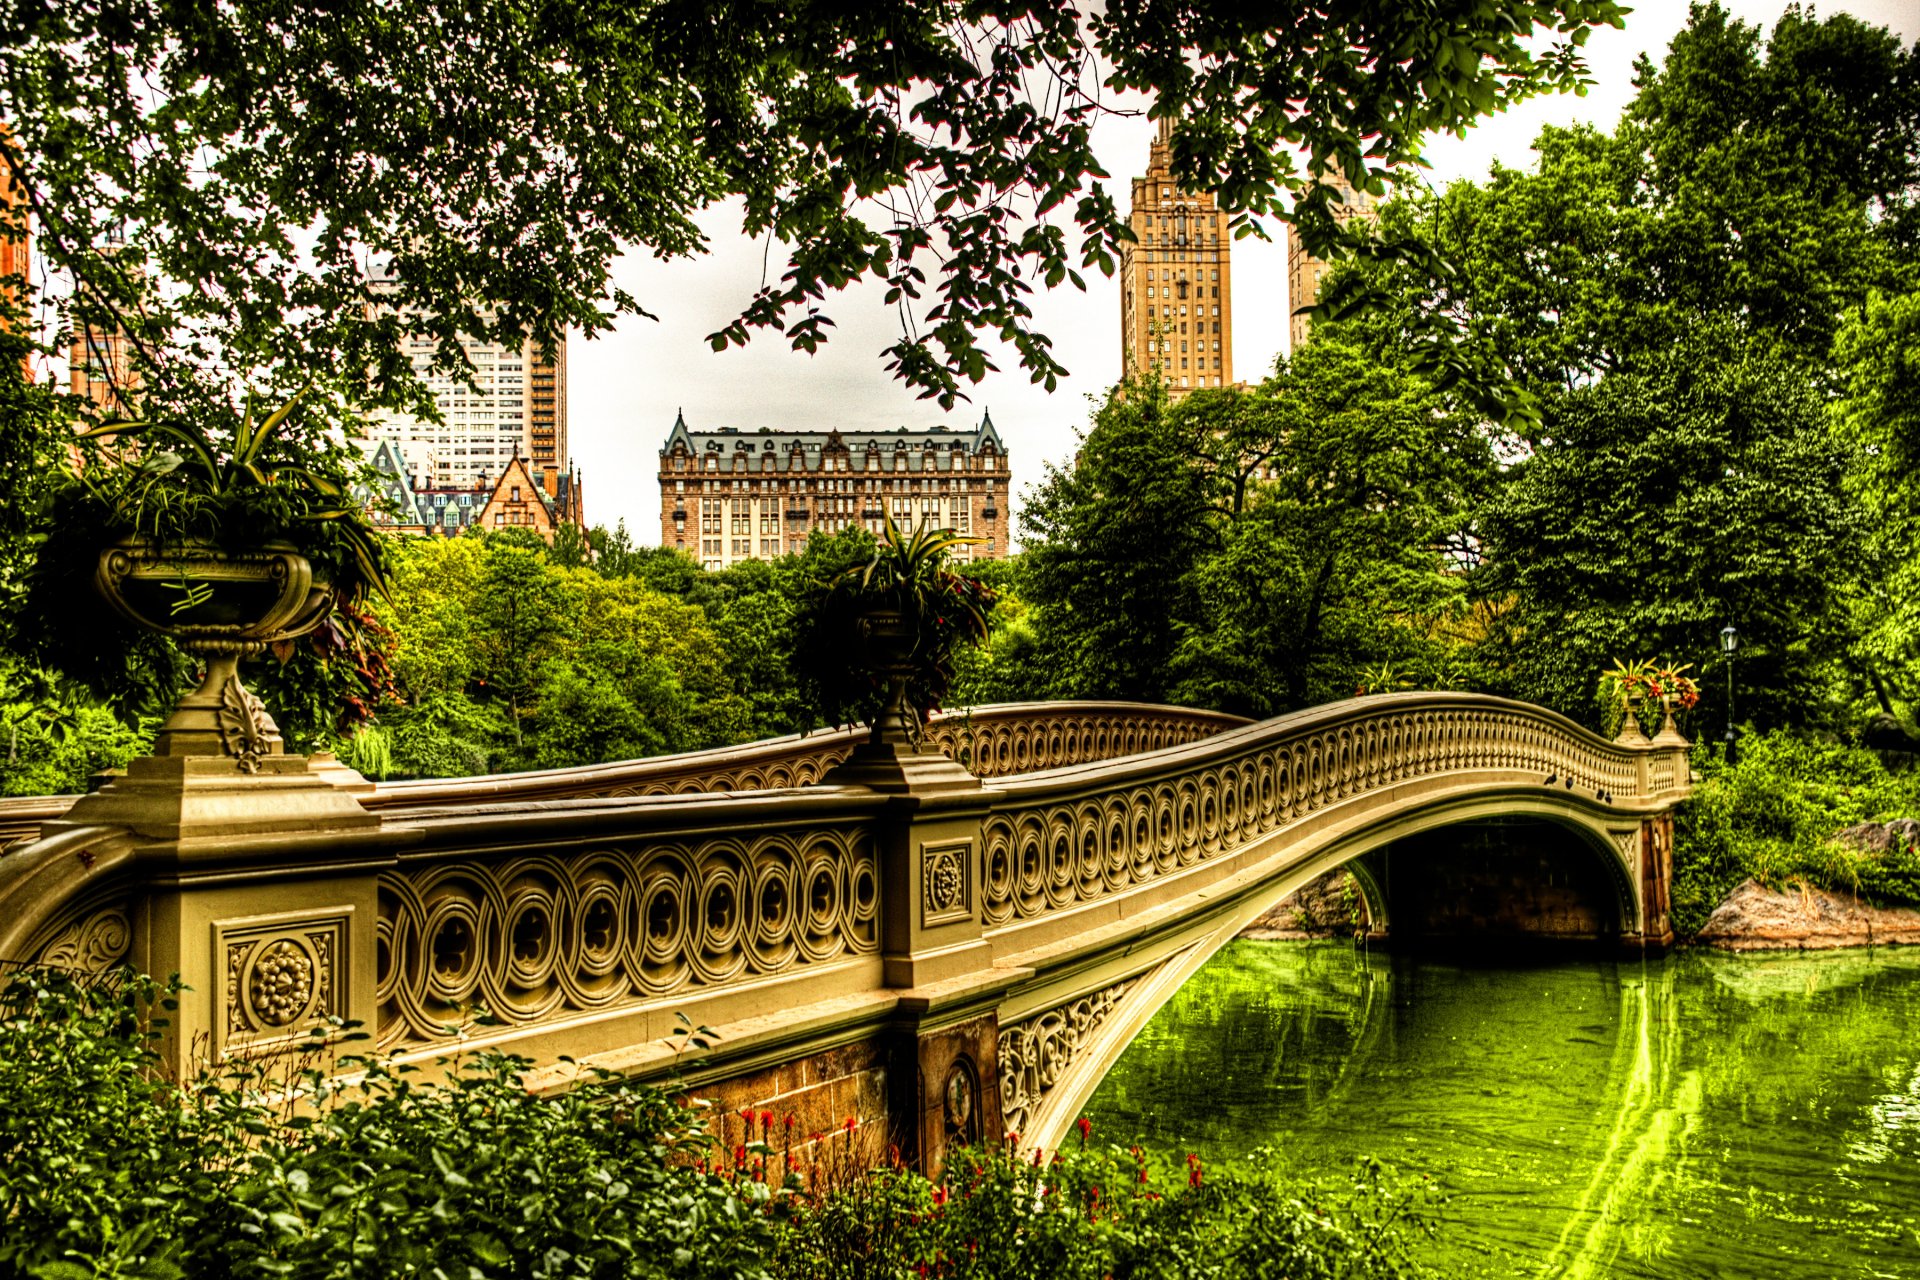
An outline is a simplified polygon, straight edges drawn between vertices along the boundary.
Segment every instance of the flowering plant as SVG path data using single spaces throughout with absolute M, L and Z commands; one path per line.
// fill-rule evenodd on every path
M 1600 694 L 1606 731 L 1615 733 L 1630 715 L 1649 733 L 1656 732 L 1667 712 L 1679 714 L 1689 711 L 1699 702 L 1698 684 L 1686 674 L 1690 667 L 1658 663 L 1650 659 L 1623 662 L 1616 659 L 1613 667 L 1600 674 Z
M 1690 710 L 1699 700 L 1698 684 L 1684 673 L 1690 669 L 1690 664 L 1660 666 L 1648 658 L 1625 664 L 1616 658 L 1614 667 L 1602 673 L 1602 691 L 1622 707 L 1632 707 L 1649 698 L 1677 710 Z

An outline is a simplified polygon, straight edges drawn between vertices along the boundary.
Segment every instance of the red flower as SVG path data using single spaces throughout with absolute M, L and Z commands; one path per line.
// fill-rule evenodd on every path
M 844 1129 L 847 1133 L 851 1134 L 857 1126 L 857 1117 L 849 1115 L 844 1122 Z
M 948 1189 L 944 1186 L 940 1186 L 935 1188 L 933 1196 L 933 1203 L 936 1205 L 943 1205 L 947 1203 L 948 1199 Z
M 1087 1141 L 1090 1135 L 1091 1127 L 1091 1123 L 1089 1119 L 1083 1116 L 1077 1120 L 1076 1124 L 1083 1144 Z

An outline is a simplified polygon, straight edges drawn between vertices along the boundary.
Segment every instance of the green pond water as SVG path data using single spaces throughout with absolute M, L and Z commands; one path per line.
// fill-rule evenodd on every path
M 1087 1112 L 1103 1138 L 1223 1161 L 1267 1145 L 1292 1173 L 1342 1175 L 1364 1154 L 1435 1177 L 1449 1194 L 1428 1259 L 1443 1276 L 1722 1278 L 1920 1277 L 1920 949 L 1841 952 L 1803 957 L 1688 953 L 1647 961 L 1497 965 L 1364 953 L 1348 945 L 1239 940 L 1201 969 L 1151 1021 L 1096 1092 Z

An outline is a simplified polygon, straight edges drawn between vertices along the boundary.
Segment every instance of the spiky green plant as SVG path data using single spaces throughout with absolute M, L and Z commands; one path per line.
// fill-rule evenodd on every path
M 886 681 L 867 659 L 859 639 L 861 620 L 881 612 L 898 612 L 913 635 L 912 673 L 906 690 L 908 705 L 920 720 L 943 704 L 954 681 L 956 658 L 966 646 L 987 639 L 995 593 L 984 584 L 949 568 L 952 549 L 981 540 L 922 523 L 905 532 L 889 518 L 871 556 L 815 584 L 796 609 L 794 645 L 803 697 L 816 716 L 829 723 L 870 722 L 885 703 Z

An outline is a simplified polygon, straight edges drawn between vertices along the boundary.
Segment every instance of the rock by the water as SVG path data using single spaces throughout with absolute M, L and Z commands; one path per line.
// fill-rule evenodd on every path
M 1725 950 L 1820 949 L 1875 945 L 1920 945 L 1920 909 L 1874 907 L 1849 896 L 1807 887 L 1771 891 L 1750 879 L 1739 885 L 1712 913 L 1694 941 Z
M 1254 921 L 1240 936 L 1258 940 L 1297 940 L 1332 937 L 1350 937 L 1367 927 L 1368 917 L 1364 899 L 1349 873 L 1340 869 L 1335 869 L 1300 887 Z
M 1920 821 L 1910 818 L 1901 818 L 1882 823 L 1866 822 L 1842 829 L 1833 838 L 1839 842 L 1868 853 L 1882 853 L 1891 848 L 1907 848 L 1920 844 Z

